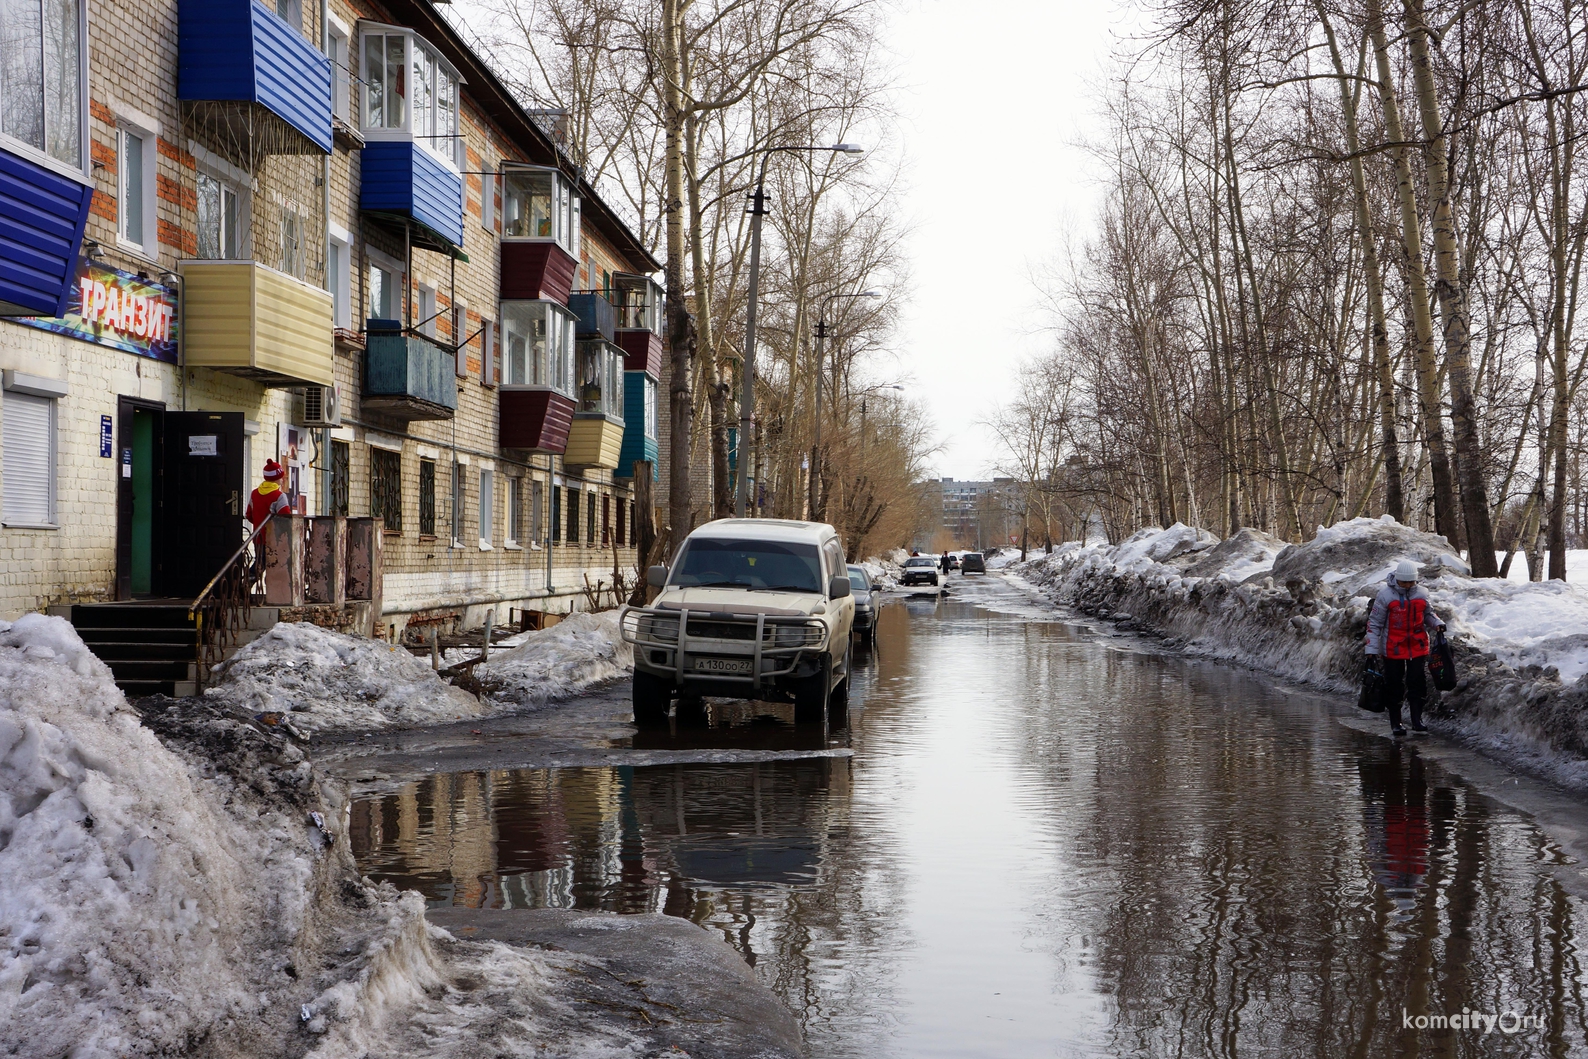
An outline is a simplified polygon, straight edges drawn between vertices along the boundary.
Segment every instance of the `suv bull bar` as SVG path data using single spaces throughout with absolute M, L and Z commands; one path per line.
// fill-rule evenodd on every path
M 790 675 L 807 653 L 818 653 L 826 648 L 827 628 L 823 622 L 808 616 L 755 614 L 686 609 L 639 608 L 626 606 L 619 611 L 621 637 L 637 649 L 667 650 L 673 664 L 664 666 L 646 658 L 644 662 L 647 668 L 671 670 L 676 685 L 682 686 L 686 678 L 750 684 L 758 690 L 765 679 Z M 750 673 L 723 673 L 686 668 L 689 659 L 705 656 L 749 659 Z M 743 630 L 751 635 L 731 639 L 689 633 L 690 621 Z M 800 643 L 779 643 L 781 630 L 791 628 L 805 630 Z M 763 659 L 775 662 L 772 668 L 763 671 Z M 779 668 L 775 663 L 786 660 L 787 664 Z

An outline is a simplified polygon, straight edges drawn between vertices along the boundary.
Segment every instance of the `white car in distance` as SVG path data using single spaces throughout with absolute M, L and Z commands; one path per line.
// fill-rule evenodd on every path
M 670 567 L 656 566 L 646 571 L 649 584 L 662 590 L 649 608 L 625 607 L 619 616 L 623 636 L 634 650 L 633 708 L 636 725 L 665 724 L 671 701 L 678 698 L 680 719 L 699 713 L 704 695 L 794 702 L 797 723 L 841 722 L 847 701 L 854 603 L 843 550 L 835 528 L 826 524 L 774 519 L 719 519 L 698 528 L 687 537 Z

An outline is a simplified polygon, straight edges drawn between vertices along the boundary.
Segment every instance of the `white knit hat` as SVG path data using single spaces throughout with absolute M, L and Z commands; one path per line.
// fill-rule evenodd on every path
M 1402 582 L 1415 582 L 1419 580 L 1419 568 L 1413 560 L 1401 560 L 1397 566 L 1395 572 L 1395 579 Z

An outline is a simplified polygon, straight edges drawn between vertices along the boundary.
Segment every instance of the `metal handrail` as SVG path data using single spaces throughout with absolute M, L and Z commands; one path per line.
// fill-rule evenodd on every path
M 211 667 L 220 661 L 227 646 L 234 643 L 240 630 L 246 625 L 251 615 L 253 587 L 262 574 L 262 551 L 256 549 L 251 557 L 239 563 L 276 514 L 272 512 L 256 527 L 195 598 L 188 610 L 188 618 L 195 622 L 197 681 L 201 686 L 206 683 Z

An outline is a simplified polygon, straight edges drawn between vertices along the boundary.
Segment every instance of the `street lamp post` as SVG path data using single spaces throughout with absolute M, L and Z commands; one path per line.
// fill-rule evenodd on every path
M 756 324 L 762 218 L 765 214 L 764 184 L 767 165 L 773 153 L 785 151 L 827 151 L 855 155 L 863 153 L 863 148 L 856 144 L 843 143 L 832 146 L 809 145 L 773 147 L 766 150 L 761 161 L 752 198 L 751 212 L 752 218 L 747 312 L 738 447 L 739 454 L 735 509 L 736 517 L 745 518 L 749 493 L 748 457 L 754 428 L 754 395 Z
M 821 429 L 822 421 L 822 381 L 824 361 L 824 343 L 827 333 L 825 317 L 827 306 L 832 300 L 860 298 L 874 299 L 883 297 L 876 289 L 853 293 L 837 293 L 826 296 L 821 303 L 816 331 L 815 414 L 812 455 L 810 461 L 809 506 L 811 518 L 818 521 L 821 517 L 820 492 Z M 836 401 L 838 373 L 835 365 L 834 374 L 834 392 Z

